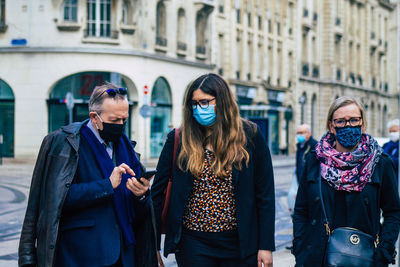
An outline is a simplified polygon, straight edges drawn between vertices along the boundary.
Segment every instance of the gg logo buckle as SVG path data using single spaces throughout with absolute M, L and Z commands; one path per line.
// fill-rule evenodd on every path
M 354 245 L 358 245 L 360 241 L 360 239 L 358 235 L 354 234 L 350 236 L 350 242 Z

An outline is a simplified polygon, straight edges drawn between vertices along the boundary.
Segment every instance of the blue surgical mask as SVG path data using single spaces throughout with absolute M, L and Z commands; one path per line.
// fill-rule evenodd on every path
M 210 126 L 214 124 L 216 117 L 216 115 L 214 109 L 215 105 L 209 105 L 206 109 L 200 108 L 202 107 L 197 106 L 197 108 L 193 110 L 193 115 L 197 122 L 201 125 L 206 126 Z
M 299 144 L 303 144 L 305 141 L 305 136 L 300 134 L 297 134 L 296 137 L 297 141 Z
M 357 145 L 360 140 L 362 135 L 361 130 L 361 126 L 354 126 L 356 127 L 351 126 L 347 126 L 345 127 L 335 127 L 336 133 L 335 138 L 336 136 L 336 140 L 344 147 L 347 148 L 351 148 Z

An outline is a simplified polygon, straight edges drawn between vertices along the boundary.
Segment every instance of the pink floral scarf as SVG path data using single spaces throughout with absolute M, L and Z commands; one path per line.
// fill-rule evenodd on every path
M 330 133 L 326 133 L 321 139 L 316 146 L 317 159 L 320 161 L 321 171 L 321 175 L 328 183 L 332 187 L 336 190 L 341 190 L 349 192 L 354 191 L 362 191 L 367 183 L 371 181 L 371 177 L 382 152 L 382 148 L 378 145 L 377 141 L 367 134 L 362 134 L 361 141 L 353 152 L 338 152 L 335 148 L 336 141 L 334 135 Z

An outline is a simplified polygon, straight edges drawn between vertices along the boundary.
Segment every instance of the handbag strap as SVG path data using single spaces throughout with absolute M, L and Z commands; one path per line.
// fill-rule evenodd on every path
M 319 186 L 319 190 L 321 203 L 322 209 L 324 216 L 324 224 L 326 231 L 326 233 L 329 237 L 331 233 L 332 233 L 329 226 L 329 222 L 327 217 L 327 213 L 326 212 L 324 203 L 322 193 L 322 184 L 321 186 L 322 177 L 320 177 L 319 181 L 318 179 Z M 379 242 L 379 235 L 380 234 L 376 233 L 376 238 L 374 242 L 375 249 L 378 246 Z
M 175 163 L 176 157 L 177 152 L 180 141 L 180 128 L 175 128 L 174 143 L 173 159 L 172 163 L 171 174 L 169 180 L 172 181 L 173 177 Z
M 322 178 L 321 176 L 319 180 L 318 178 L 319 190 L 320 197 L 322 210 L 324 215 L 324 224 L 326 231 L 326 233 L 329 237 L 331 233 L 331 231 L 329 225 L 329 220 L 328 222 L 327 214 L 326 212 L 324 203 L 322 193 L 322 186 L 321 184 Z

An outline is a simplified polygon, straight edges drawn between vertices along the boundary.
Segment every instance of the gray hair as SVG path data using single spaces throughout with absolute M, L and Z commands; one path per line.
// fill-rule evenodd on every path
M 307 132 L 311 133 L 312 131 L 311 130 L 311 126 L 308 124 L 302 124 L 297 127 L 299 128 L 300 127 L 304 127 Z
M 399 126 L 400 128 L 400 120 L 398 119 L 394 119 L 390 121 L 387 123 L 387 129 L 389 129 L 394 126 Z
M 90 97 L 89 104 L 89 112 L 96 112 L 100 115 L 103 111 L 102 106 L 105 98 L 112 98 L 118 101 L 119 100 L 125 100 L 127 99 L 127 95 L 118 94 L 118 92 L 114 97 L 107 95 L 109 94 L 104 92 L 109 89 L 118 89 L 119 87 L 114 84 L 107 82 L 106 83 L 100 86 L 96 86 L 93 91 Z

